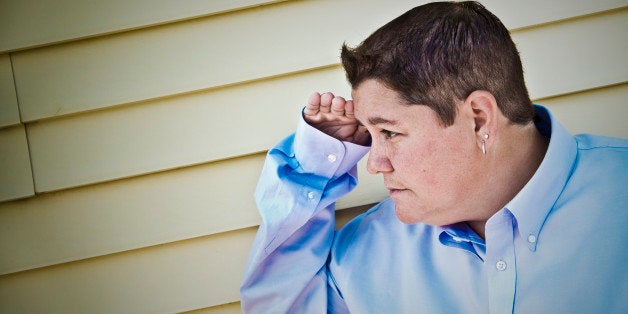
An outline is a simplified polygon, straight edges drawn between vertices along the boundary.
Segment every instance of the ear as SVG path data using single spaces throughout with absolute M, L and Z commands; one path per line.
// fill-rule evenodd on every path
M 472 115 L 475 126 L 475 130 L 478 146 L 481 150 L 483 139 L 486 151 L 490 148 L 497 133 L 498 127 L 498 120 L 500 112 L 494 96 L 490 92 L 482 90 L 478 90 L 471 93 L 465 100 L 465 106 L 472 109 Z

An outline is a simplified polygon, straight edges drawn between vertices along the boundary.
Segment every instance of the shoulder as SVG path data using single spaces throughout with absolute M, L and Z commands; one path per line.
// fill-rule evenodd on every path
M 576 141 L 577 145 L 579 151 L 586 151 L 590 150 L 603 152 L 606 151 L 614 151 L 628 153 L 628 139 L 617 138 L 597 135 L 587 134 L 580 134 L 575 136 Z
M 610 210 L 614 212 L 626 212 L 624 207 L 628 205 L 628 191 L 626 187 L 628 183 L 628 140 L 587 134 L 575 136 L 577 144 L 577 157 L 565 190 L 558 204 L 565 202 L 575 204 L 582 208 L 597 208 L 599 213 L 606 213 Z
M 628 171 L 628 140 L 624 139 L 587 134 L 581 134 L 574 137 L 577 143 L 577 160 L 575 172 L 587 172 L 585 174 L 591 176 L 599 175 L 603 174 L 607 178 L 626 175 Z

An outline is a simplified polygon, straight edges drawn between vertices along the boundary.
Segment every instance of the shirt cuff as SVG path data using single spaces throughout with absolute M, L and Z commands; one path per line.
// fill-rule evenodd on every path
M 306 122 L 301 114 L 298 124 L 295 136 L 294 147 L 295 156 L 304 171 L 308 173 L 312 173 L 330 178 L 335 178 L 339 177 L 353 169 L 361 158 L 368 153 L 370 147 L 339 140 L 326 134 L 310 125 Z

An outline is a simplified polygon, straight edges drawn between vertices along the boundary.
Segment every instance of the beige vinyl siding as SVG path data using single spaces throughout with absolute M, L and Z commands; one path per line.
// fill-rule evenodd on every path
M 20 123 L 20 119 L 15 90 L 15 85 L 13 79 L 13 75 L 10 58 L 8 55 L 0 55 L 0 128 Z
M 175 22 L 181 20 L 185 20 L 228 12 L 285 0 L 264 1 L 260 0 L 222 0 L 200 1 L 146 0 L 132 0 L 85 1 L 67 0 L 46 1 L 34 0 L 21 0 L 17 1 L 0 1 L 0 52 L 20 50 L 63 42 L 115 33 Z
M 169 313 L 189 311 L 196 313 L 239 313 L 238 287 L 250 245 L 260 220 L 252 195 L 263 163 L 265 151 L 294 129 L 300 108 L 311 92 L 328 90 L 347 96 L 350 91 L 338 62 L 339 46 L 345 41 L 354 45 L 383 23 L 417 4 L 413 1 L 144 1 L 107 1 L 89 6 L 77 0 L 64 0 L 51 7 L 34 0 L 0 2 L 0 252 L 0 313 Z M 624 32 L 628 27 L 627 1 L 484 1 L 512 31 L 521 52 L 532 97 L 550 108 L 573 133 L 592 132 L 627 138 L 628 61 L 624 57 L 628 47 Z M 363 160 L 360 164 L 360 186 L 337 204 L 340 225 L 386 196 L 380 177 L 367 174 Z
M 188 314 L 218 314 L 237 313 L 241 313 L 240 307 L 240 303 L 238 302 L 233 302 L 235 303 L 230 303 L 218 306 L 191 311 L 187 312 L 184 313 Z
M 264 151 L 293 130 L 305 95 L 309 95 L 313 88 L 328 88 L 344 92 L 348 89 L 343 75 L 338 67 L 324 69 L 232 86 L 129 106 L 65 117 L 36 124 L 30 130 L 30 139 L 32 146 L 33 165 L 36 172 L 43 174 L 36 179 L 37 192 L 50 191 L 169 169 Z M 90 144 L 94 141 L 100 142 L 97 148 Z M 85 151 L 84 146 L 93 148 Z
M 540 29 L 530 29 L 513 33 L 514 39 L 521 51 L 521 56 L 524 61 L 525 78 L 532 98 L 540 98 L 574 92 L 585 89 L 610 85 L 625 81 L 628 76 L 628 67 L 623 66 L 628 48 L 628 40 L 626 40 L 626 30 L 628 30 L 628 10 L 621 10 L 605 14 L 570 20 L 545 26 Z
M 628 83 L 621 84 L 592 90 L 588 90 L 572 94 L 544 99 L 539 99 L 538 102 L 545 105 L 559 118 L 561 122 L 568 130 L 574 134 L 587 132 L 588 133 L 600 134 L 625 138 L 628 138 L 628 105 L 625 100 L 628 99 Z
M 29 159 L 29 155 L 25 130 L 23 124 L 0 129 L 0 165 L 2 165 L 0 171 L 0 200 L 9 200 L 34 195 L 33 179 Z
M 256 228 L 247 229 L 158 246 L 60 265 L 54 267 L 5 276 L 0 279 L 0 309 L 4 313 L 172 313 L 238 301 L 238 275 L 244 267 L 249 247 Z

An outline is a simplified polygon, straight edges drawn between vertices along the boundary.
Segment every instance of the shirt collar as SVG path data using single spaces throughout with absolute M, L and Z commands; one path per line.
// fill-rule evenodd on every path
M 563 190 L 572 172 L 577 153 L 577 144 L 573 136 L 556 120 L 548 109 L 538 105 L 534 105 L 538 119 L 535 123 L 539 131 L 544 135 L 550 134 L 550 142 L 544 158 L 534 175 L 523 188 L 505 207 L 512 212 L 517 222 L 520 237 L 527 241 L 530 250 L 535 251 L 541 229 L 551 209 Z
M 440 229 L 439 238 L 440 243 L 447 246 L 459 248 L 470 252 L 474 254 L 482 260 L 485 253 L 485 241 L 480 237 L 465 223 L 461 221 L 461 223 L 438 227 Z

